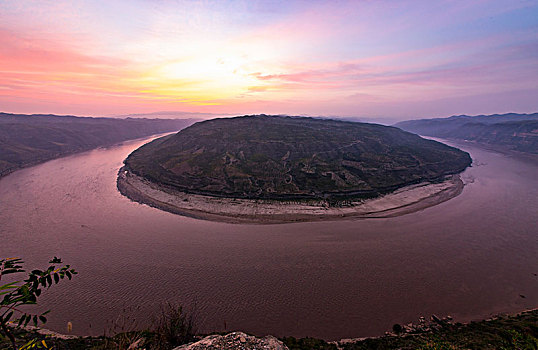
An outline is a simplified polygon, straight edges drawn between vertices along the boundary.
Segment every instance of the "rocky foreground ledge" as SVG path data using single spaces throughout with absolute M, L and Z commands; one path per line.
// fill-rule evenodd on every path
M 284 349 L 295 350 L 356 350 L 379 349 L 397 349 L 404 350 L 427 349 L 538 349 L 538 310 L 534 309 L 510 316 L 503 315 L 486 320 L 464 324 L 455 322 L 449 317 L 442 318 L 432 315 L 429 321 L 421 317 L 418 323 L 401 326 L 396 324 L 391 332 L 387 332 L 385 336 L 369 338 L 343 339 L 339 341 L 329 342 L 313 338 L 299 338 L 287 337 L 279 340 L 271 336 L 260 338 L 253 337 L 241 332 L 236 332 L 223 335 L 208 336 L 197 342 L 175 348 L 174 350 L 206 350 L 221 349 L 240 350 L 253 349 L 280 350 Z
M 244 223 L 267 224 L 313 221 L 332 220 L 338 220 L 344 218 L 382 218 L 398 216 L 418 211 L 441 203 L 457 196 L 462 192 L 464 185 L 459 175 L 448 175 L 442 181 L 434 182 L 425 182 L 401 188 L 391 193 L 375 198 L 363 200 L 349 200 L 333 203 L 326 200 L 292 201 L 263 200 L 227 198 L 185 193 L 171 188 L 159 185 L 137 175 L 124 167 L 118 172 L 117 187 L 122 194 L 134 201 L 176 214 L 207 220 L 235 223 Z
M 239 350 L 243 350 L 247 349 L 252 350 L 288 350 L 289 348 L 276 338 L 272 336 L 267 336 L 263 338 L 259 338 L 240 332 L 235 332 L 224 335 L 214 335 L 208 336 L 197 342 L 177 347 L 173 350 L 216 350 L 220 349 Z
M 421 317 L 418 322 L 405 325 L 394 324 L 391 331 L 380 337 L 346 339 L 328 342 L 321 339 L 285 337 L 278 339 L 272 336 L 257 337 L 238 332 L 218 335 L 196 336 L 196 341 L 183 345 L 171 344 L 165 349 L 184 350 L 211 350 L 215 349 L 246 350 L 285 350 L 356 350 L 379 349 L 396 349 L 405 350 L 428 349 L 538 349 L 538 308 L 513 315 L 502 315 L 486 320 L 464 324 L 454 321 L 449 317 L 438 317 L 433 314 L 429 320 Z M 135 331 L 108 336 L 94 337 L 83 337 L 67 336 L 44 330 L 19 329 L 15 332 L 18 348 L 31 341 L 46 341 L 49 349 L 85 350 L 89 349 L 102 350 L 114 349 L 149 350 L 164 349 L 155 345 L 154 340 L 158 335 L 148 330 Z M 8 339 L 0 337 L 0 349 L 11 348 Z

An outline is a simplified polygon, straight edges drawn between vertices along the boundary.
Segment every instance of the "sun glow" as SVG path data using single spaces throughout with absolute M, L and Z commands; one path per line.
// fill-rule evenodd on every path
M 165 63 L 147 73 L 146 79 L 155 85 L 150 89 L 144 90 L 143 92 L 168 98 L 175 98 L 197 104 L 217 103 L 216 101 L 232 98 L 248 92 L 249 88 L 260 83 L 254 76 L 245 69 L 248 63 L 246 58 L 235 55 L 221 55 L 217 56 L 201 55 L 199 56 Z

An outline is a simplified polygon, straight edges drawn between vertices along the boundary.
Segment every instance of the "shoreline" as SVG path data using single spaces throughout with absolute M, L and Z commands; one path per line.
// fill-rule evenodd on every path
M 464 186 L 463 182 L 458 174 L 446 176 L 444 181 L 438 183 L 424 182 L 404 187 L 385 195 L 370 199 L 362 200 L 350 200 L 349 205 L 338 207 L 330 207 L 324 200 L 300 201 L 281 201 L 227 198 L 185 193 L 158 185 L 138 176 L 122 167 L 118 172 L 117 187 L 121 194 L 133 201 L 175 214 L 205 220 L 237 224 L 280 224 L 297 222 L 330 221 L 348 219 L 384 218 L 399 216 L 419 211 L 447 201 L 461 194 Z
M 135 142 L 139 141 L 150 140 L 148 142 L 156 138 L 159 138 L 176 132 L 178 131 L 171 131 L 173 132 L 168 132 L 149 135 L 136 138 L 132 139 L 127 139 L 122 141 L 103 144 L 95 147 L 84 148 L 76 150 L 73 150 L 57 153 L 49 157 L 14 166 L 0 171 L 0 179 L 1 179 L 14 173 L 17 171 L 36 166 L 55 160 L 85 153 L 100 149 L 106 149 L 111 147 L 120 146 L 128 142 Z
M 458 148 L 462 149 L 462 147 L 469 146 L 496 153 L 502 154 L 506 156 L 514 157 L 523 161 L 531 162 L 538 165 L 538 154 L 528 152 L 513 150 L 515 149 L 510 148 L 510 145 L 502 145 L 490 143 L 479 142 L 471 140 L 458 139 L 454 138 L 441 138 L 426 136 L 428 138 L 447 144 L 447 142 L 452 143 L 458 145 L 457 149 Z M 421 135 L 424 139 L 425 136 Z
M 344 338 L 333 340 L 327 340 L 319 338 L 310 338 L 313 339 L 322 340 L 328 344 L 333 344 L 340 349 L 344 346 L 359 343 L 364 341 L 381 340 L 389 338 L 399 338 L 403 339 L 420 336 L 426 334 L 432 334 L 441 330 L 446 330 L 446 326 L 466 327 L 474 323 L 486 322 L 493 322 L 508 318 L 517 318 L 524 315 L 538 312 L 538 308 L 534 307 L 512 312 L 500 313 L 492 315 L 488 317 L 481 317 L 465 322 L 460 322 L 456 319 L 453 319 L 448 316 L 443 318 L 432 315 L 429 319 L 430 321 L 425 323 L 420 321 L 425 317 L 419 318 L 419 323 L 411 323 L 404 325 L 401 333 L 397 334 L 390 330 L 385 331 L 384 335 L 360 337 Z M 63 340 L 90 339 L 97 339 L 103 336 L 79 335 L 75 335 L 67 334 L 44 327 L 27 326 L 20 329 L 29 332 L 33 332 L 48 337 Z M 203 333 L 197 335 L 200 340 L 209 336 L 222 333 Z M 290 336 L 281 336 L 276 339 L 284 339 Z M 262 335 L 252 335 L 257 338 L 262 338 Z M 223 334 L 229 334 L 235 331 L 225 332 Z M 241 329 L 234 332 L 243 332 Z M 418 326 L 418 329 L 414 328 Z

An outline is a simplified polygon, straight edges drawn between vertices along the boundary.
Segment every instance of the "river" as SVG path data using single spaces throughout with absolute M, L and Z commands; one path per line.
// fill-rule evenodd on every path
M 100 335 L 123 323 L 125 328 L 145 327 L 164 302 L 178 302 L 195 308 L 201 331 L 241 330 L 257 334 L 312 336 L 333 340 L 342 338 L 380 335 L 394 324 L 415 321 L 422 315 L 452 316 L 460 322 L 483 318 L 502 312 L 515 312 L 538 306 L 538 165 L 534 163 L 467 145 L 461 146 L 472 155 L 474 164 L 461 175 L 466 184 L 462 194 L 444 203 L 415 213 L 393 218 L 270 225 L 245 225 L 210 222 L 175 215 L 132 202 L 116 190 L 116 176 L 124 157 L 148 140 L 136 140 L 59 159 L 18 171 L 0 180 L 0 256 L 18 256 L 24 258 L 29 267 L 43 267 L 51 256 L 60 256 L 79 271 L 79 275 L 43 293 L 39 303 L 52 310 L 46 327 L 63 332 L 69 320 L 73 325 L 73 333 Z

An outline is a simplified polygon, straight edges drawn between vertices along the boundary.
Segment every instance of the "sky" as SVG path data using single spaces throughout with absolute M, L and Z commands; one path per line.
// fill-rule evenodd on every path
M 263 1 L 151 1 L 127 0 L 55 1 L 0 0 L 0 111 L 16 113 L 47 113 L 104 116 L 170 111 L 241 114 L 278 114 L 408 119 L 465 114 L 482 114 L 538 111 L 538 0 L 449 0 Z

